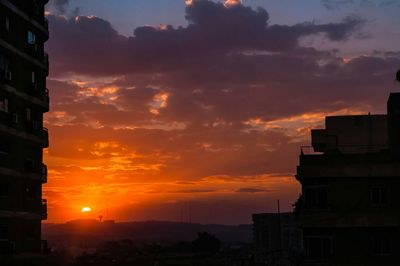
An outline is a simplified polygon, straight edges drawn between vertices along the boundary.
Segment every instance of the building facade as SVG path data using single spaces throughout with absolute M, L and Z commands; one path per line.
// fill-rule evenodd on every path
M 304 260 L 302 265 L 398 265 L 400 260 L 400 120 L 400 93 L 392 93 L 388 99 L 388 115 L 361 115 L 325 117 L 326 129 L 312 130 L 312 147 L 302 147 L 296 178 L 302 185 L 302 194 L 296 204 L 295 211 L 303 236 L 303 252 Z
M 300 254 L 301 246 L 301 232 L 298 227 L 297 222 L 293 214 L 294 213 L 261 213 L 259 214 L 253 214 L 253 232 L 254 254 L 254 261 L 255 265 L 278 265 L 283 266 L 296 265 L 298 259 Z
M 42 199 L 42 184 L 47 182 L 47 168 L 43 163 L 43 149 L 48 147 L 48 132 L 43 126 L 43 114 L 49 110 L 49 96 L 46 87 L 46 78 L 48 74 L 48 57 L 44 50 L 44 44 L 48 38 L 48 24 L 44 14 L 44 7 L 48 0 L 0 0 L 0 256 L 15 254 L 36 254 L 40 252 L 42 247 L 41 232 L 41 220 L 47 219 L 47 207 L 46 200 Z

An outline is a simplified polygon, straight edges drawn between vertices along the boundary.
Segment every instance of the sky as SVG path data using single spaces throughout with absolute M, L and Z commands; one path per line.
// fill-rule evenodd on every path
M 400 66 L 400 1 L 344 0 L 277 1 L 261 0 L 237 1 L 185 0 L 50 0 L 46 13 L 50 23 L 50 38 L 45 47 L 50 57 L 50 74 L 47 81 L 51 99 L 51 110 L 44 118 L 50 133 L 50 146 L 45 152 L 45 161 L 49 168 L 49 181 L 44 187 L 44 197 L 48 199 L 49 222 L 63 222 L 73 219 L 102 217 L 119 221 L 140 220 L 165 220 L 189 222 L 234 224 L 251 223 L 251 213 L 276 212 L 278 199 L 282 211 L 290 211 L 300 192 L 300 187 L 294 177 L 301 145 L 310 145 L 310 129 L 324 127 L 324 116 L 371 113 L 384 113 L 389 92 L 398 89 L 394 81 L 395 73 Z M 92 211 L 81 213 L 82 207 L 90 207 Z

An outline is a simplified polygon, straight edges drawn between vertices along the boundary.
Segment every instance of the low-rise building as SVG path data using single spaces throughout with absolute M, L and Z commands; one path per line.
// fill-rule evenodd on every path
M 279 265 L 283 266 L 288 265 L 295 265 L 297 259 L 298 259 L 301 248 L 301 234 L 294 216 L 293 213 L 263 213 L 259 214 L 253 214 L 253 226 L 254 248 L 254 259 L 255 265 Z

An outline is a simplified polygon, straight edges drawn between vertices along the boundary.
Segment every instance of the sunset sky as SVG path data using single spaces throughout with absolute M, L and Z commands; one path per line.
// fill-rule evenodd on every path
M 47 6 L 47 16 L 50 22 L 50 39 L 46 45 L 51 67 L 48 83 L 51 99 L 51 109 L 44 120 L 50 132 L 50 148 L 44 152 L 49 169 L 49 182 L 44 187 L 44 196 L 49 202 L 49 222 L 63 222 L 71 219 L 104 217 L 121 221 L 134 220 L 164 220 L 235 224 L 251 222 L 251 213 L 275 211 L 279 198 L 282 210 L 288 211 L 301 192 L 294 176 L 301 145 L 309 145 L 309 128 L 322 127 L 325 115 L 371 113 L 384 113 L 388 92 L 400 89 L 394 82 L 394 74 L 400 67 L 400 0 L 309 0 L 305 1 L 283 0 L 245 0 L 243 4 L 238 1 L 178 0 L 51 0 Z M 83 213 L 84 207 L 92 210 Z

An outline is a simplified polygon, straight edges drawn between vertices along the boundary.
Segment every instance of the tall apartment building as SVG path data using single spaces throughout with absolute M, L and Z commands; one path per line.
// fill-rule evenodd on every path
M 400 93 L 392 93 L 389 98 L 387 106 L 388 111 L 387 115 L 359 115 L 326 117 L 325 124 L 325 129 L 312 130 L 312 147 L 303 147 L 296 177 L 302 187 L 302 195 L 296 204 L 295 212 L 303 235 L 304 265 L 399 265 L 400 259 Z
M 44 14 L 44 7 L 48 0 L 0 0 L 0 256 L 7 254 L 18 254 L 37 253 L 41 251 L 41 220 L 48 218 L 46 201 L 42 197 L 42 184 L 47 182 L 47 167 L 42 163 L 43 155 L 43 148 L 48 147 L 48 132 L 43 126 L 43 114 L 49 111 L 49 96 L 46 87 L 46 78 L 48 74 L 48 57 L 44 50 L 44 43 L 48 38 L 48 24 Z

